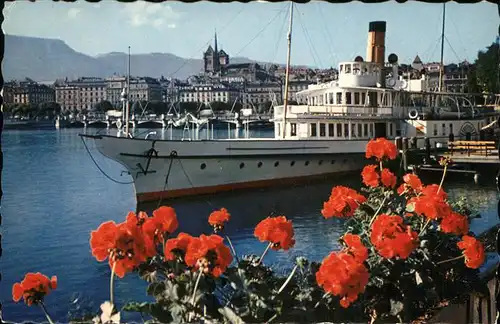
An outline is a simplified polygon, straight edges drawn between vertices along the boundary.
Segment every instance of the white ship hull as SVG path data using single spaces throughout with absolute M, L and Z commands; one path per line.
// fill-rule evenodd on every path
M 178 141 L 160 141 L 104 136 L 93 136 L 99 151 L 104 155 L 124 165 L 133 178 L 138 202 L 154 201 L 160 199 L 213 193 L 248 188 L 259 188 L 287 184 L 317 177 L 360 170 L 367 162 L 364 156 L 367 140 L 280 140 L 270 139 L 248 140 Z

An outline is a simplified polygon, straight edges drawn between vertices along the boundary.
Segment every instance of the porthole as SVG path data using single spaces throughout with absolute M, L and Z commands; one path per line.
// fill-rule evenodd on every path
M 295 161 L 291 161 L 290 166 L 294 166 L 295 165 Z
M 331 160 L 331 163 L 332 165 L 335 164 L 335 160 Z
M 258 168 L 262 167 L 263 163 L 262 162 L 258 162 L 257 167 L 258 165 Z
M 244 163 L 240 163 L 239 168 L 240 166 L 240 169 L 244 168 L 245 164 Z
M 279 161 L 276 161 L 274 164 L 275 168 L 276 167 L 279 165 Z
M 324 160 L 321 160 L 317 163 L 320 165 L 322 165 L 323 161 Z
M 305 166 L 308 166 L 309 165 L 309 161 L 306 161 L 305 164 Z
M 200 166 L 200 169 L 203 170 L 206 168 L 206 164 L 204 163 L 203 162 Z

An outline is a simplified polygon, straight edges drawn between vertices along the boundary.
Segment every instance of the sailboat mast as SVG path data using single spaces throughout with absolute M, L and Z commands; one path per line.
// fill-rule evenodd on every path
M 445 28 L 445 19 L 446 7 L 446 3 L 443 3 L 443 12 L 442 23 L 441 44 L 440 67 L 439 76 L 439 90 L 437 91 L 441 92 L 442 90 L 443 83 L 444 67 L 443 63 L 444 64 L 443 60 L 444 56 L 444 48 Z
M 126 109 L 125 128 L 125 133 L 127 137 L 129 133 L 129 124 L 130 104 L 130 46 L 128 46 L 128 64 L 127 83 L 127 96 Z
M 285 82 L 284 101 L 283 124 L 283 138 L 287 137 L 286 136 L 286 116 L 288 105 L 289 83 L 290 58 L 291 56 L 291 38 L 292 34 L 293 14 L 293 2 L 292 0 L 290 7 L 289 29 L 287 37 L 288 44 L 287 45 L 287 56 L 285 76 Z

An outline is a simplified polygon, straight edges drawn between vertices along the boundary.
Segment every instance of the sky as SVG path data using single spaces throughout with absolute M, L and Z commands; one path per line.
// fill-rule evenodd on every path
M 290 3 L 270 3 L 258 1 L 249 4 L 237 3 L 218 4 L 204 1 L 190 4 L 173 1 L 161 3 L 150 3 L 139 0 L 134 3 L 125 4 L 112 0 L 104 0 L 95 5 L 82 0 L 71 3 L 38 0 L 34 3 L 24 0 L 17 0 L 6 5 L 4 10 L 5 20 L 2 27 L 5 34 L 61 39 L 75 50 L 92 56 L 112 52 L 126 52 L 130 45 L 132 54 L 156 52 L 171 53 L 184 58 L 202 58 L 202 52 L 213 42 L 215 30 L 220 45 L 231 57 L 241 56 L 260 61 L 286 63 L 286 40 Z M 397 53 L 400 63 L 411 63 L 417 53 L 424 62 L 439 62 L 443 5 L 409 1 L 403 4 L 392 1 L 375 4 L 356 3 L 334 4 L 312 0 L 309 4 L 294 4 L 291 63 L 295 65 L 304 65 L 325 68 L 337 66 L 340 61 L 352 61 L 357 54 L 365 58 L 369 21 L 387 20 L 386 45 L 386 57 L 391 53 Z M 486 2 L 474 4 L 459 4 L 452 2 L 446 4 L 446 17 L 444 58 L 445 64 L 465 60 L 474 61 L 478 52 L 493 42 L 498 32 L 499 19 L 497 5 Z

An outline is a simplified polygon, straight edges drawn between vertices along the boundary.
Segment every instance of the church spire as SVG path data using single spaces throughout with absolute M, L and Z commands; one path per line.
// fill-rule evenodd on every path
M 215 28 L 215 32 L 214 55 L 214 71 L 218 72 L 220 69 L 220 62 L 219 55 L 217 37 L 217 33 Z

